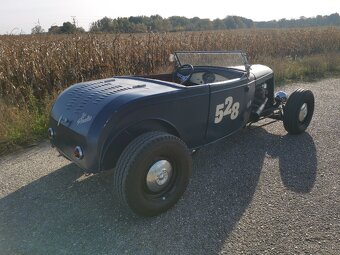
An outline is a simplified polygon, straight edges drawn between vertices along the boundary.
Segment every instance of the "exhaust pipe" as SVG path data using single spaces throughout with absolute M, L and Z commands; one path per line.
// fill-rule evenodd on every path
M 264 102 L 261 104 L 256 112 L 257 116 L 259 117 L 263 111 L 266 104 L 268 100 L 268 98 L 266 98 Z

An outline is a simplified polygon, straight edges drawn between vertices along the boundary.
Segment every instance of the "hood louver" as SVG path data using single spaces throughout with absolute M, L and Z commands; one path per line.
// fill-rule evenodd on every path
M 134 88 L 129 86 L 124 86 L 113 84 L 114 80 L 110 80 L 108 81 L 102 81 L 94 83 L 88 84 L 83 84 L 79 85 L 67 94 L 66 110 L 71 111 L 71 110 L 76 114 L 80 114 L 83 110 L 85 106 L 89 106 L 91 103 L 94 107 L 102 101 L 108 97 L 114 94 L 124 91 L 129 90 Z

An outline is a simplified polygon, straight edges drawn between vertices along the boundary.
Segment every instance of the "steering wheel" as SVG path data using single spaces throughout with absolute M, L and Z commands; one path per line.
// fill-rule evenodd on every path
M 178 83 L 183 84 L 190 79 L 194 71 L 194 67 L 190 64 L 184 64 L 177 68 L 173 75 L 173 80 Z

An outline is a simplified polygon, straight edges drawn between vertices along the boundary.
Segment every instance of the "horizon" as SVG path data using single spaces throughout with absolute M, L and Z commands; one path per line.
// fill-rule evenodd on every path
M 63 22 L 71 22 L 76 21 L 77 26 L 82 27 L 87 31 L 92 23 L 106 16 L 113 19 L 120 17 L 143 16 L 159 15 L 165 18 L 173 16 L 181 16 L 189 18 L 198 17 L 202 19 L 206 18 L 213 20 L 218 18 L 222 19 L 228 16 L 238 16 L 250 19 L 256 22 L 286 19 L 298 19 L 301 17 L 311 18 L 320 15 L 329 15 L 340 11 L 340 1 L 334 0 L 325 0 L 321 3 L 312 3 L 306 0 L 296 1 L 292 0 L 288 0 L 284 3 L 275 3 L 275 7 L 270 0 L 259 0 L 256 3 L 250 0 L 242 0 L 242 6 L 238 5 L 229 6 L 225 1 L 217 0 L 212 0 L 201 9 L 201 4 L 183 3 L 179 0 L 173 0 L 168 8 L 164 8 L 161 3 L 154 0 L 146 0 L 142 2 L 126 1 L 117 6 L 109 0 L 97 0 L 95 4 L 78 0 L 70 2 L 63 0 L 56 2 L 48 2 L 41 0 L 15 0 L 0 7 L 0 34 L 19 34 L 21 33 L 30 34 L 32 28 L 39 23 L 46 32 L 53 25 L 61 26 Z

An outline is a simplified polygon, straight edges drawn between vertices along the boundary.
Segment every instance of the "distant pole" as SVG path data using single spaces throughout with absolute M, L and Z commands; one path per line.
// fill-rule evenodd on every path
M 13 32 L 20 29 L 16 27 L 14 28 L 13 28 L 9 34 L 9 35 L 13 35 L 15 33 Z
M 71 16 L 71 17 L 73 21 L 73 25 L 76 27 L 78 27 L 77 21 L 76 20 L 76 16 Z

